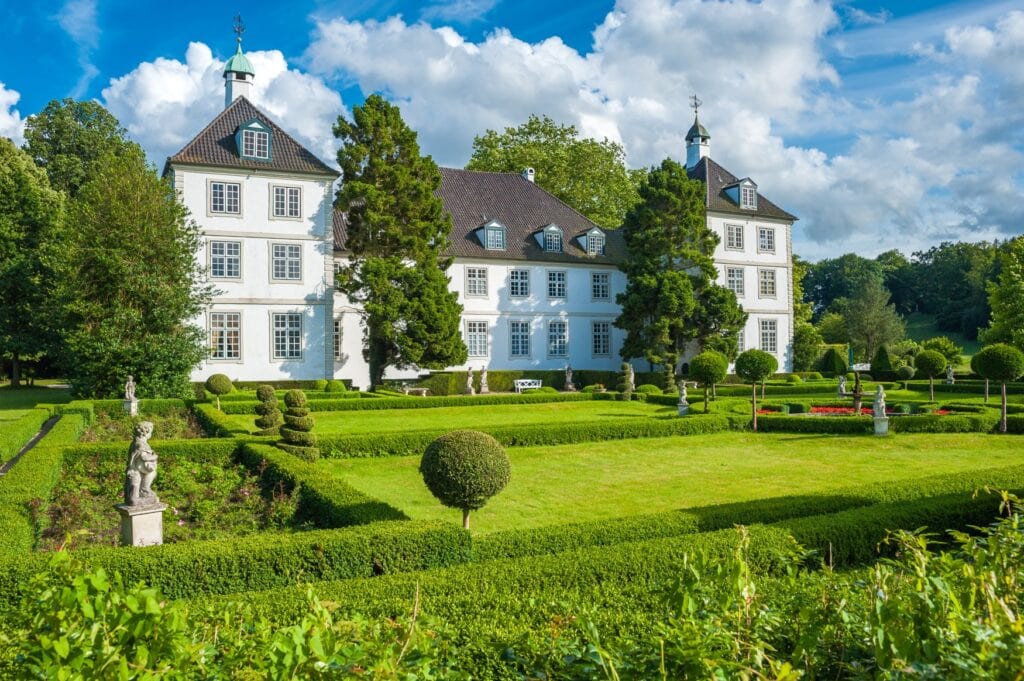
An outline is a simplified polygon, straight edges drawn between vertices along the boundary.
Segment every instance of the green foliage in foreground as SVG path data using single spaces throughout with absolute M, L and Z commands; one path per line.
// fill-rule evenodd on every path
M 779 576 L 765 577 L 750 563 L 756 540 L 741 527 L 731 555 L 684 554 L 666 577 L 669 587 L 658 593 L 633 593 L 651 604 L 642 617 L 622 627 L 636 612 L 598 610 L 587 603 L 598 593 L 576 592 L 565 603 L 515 603 L 515 593 L 509 606 L 543 613 L 548 620 L 533 634 L 487 633 L 466 622 L 432 623 L 421 614 L 417 589 L 411 611 L 394 620 L 341 613 L 309 596 L 302 616 L 290 626 L 274 625 L 243 604 L 168 604 L 157 590 L 126 584 L 101 570 L 89 571 L 59 553 L 48 571 L 34 577 L 34 592 L 10 618 L 0 638 L 0 675 L 11 678 L 111 679 L 116 678 L 298 678 L 457 679 L 465 677 L 523 679 L 888 679 L 914 677 L 953 680 L 1018 678 L 1024 663 L 1020 585 L 1024 577 L 1024 541 L 1018 500 L 1003 494 L 1004 519 L 974 536 L 952 531 L 953 548 L 937 553 L 932 535 L 899 531 L 885 540 L 897 558 L 881 560 L 870 569 L 845 574 L 806 570 L 807 555 L 796 545 L 778 549 Z M 608 584 L 601 590 L 628 596 L 631 584 Z

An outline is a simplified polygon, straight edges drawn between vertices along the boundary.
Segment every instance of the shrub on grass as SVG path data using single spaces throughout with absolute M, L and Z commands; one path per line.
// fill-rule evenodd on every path
M 761 350 L 752 349 L 741 353 L 736 360 L 735 367 L 736 372 L 739 377 L 752 384 L 753 393 L 752 408 L 752 429 L 757 432 L 757 383 L 764 380 L 778 368 L 778 362 L 774 356 Z
M 326 388 L 329 382 L 325 379 L 318 379 L 313 381 L 313 387 L 314 391 L 323 392 Z
M 522 391 L 522 394 L 558 394 L 558 390 L 551 386 L 543 386 L 539 388 L 529 388 Z
M 637 387 L 636 392 L 643 394 L 652 395 L 662 395 L 663 393 L 662 389 L 657 386 L 653 384 L 643 384 Z
M 704 392 L 704 412 L 707 413 L 709 409 L 709 389 L 716 384 L 724 380 L 728 370 L 728 360 L 723 354 L 710 350 L 706 350 L 695 356 L 690 363 L 690 376 L 702 384 Z
M 491 436 L 477 431 L 453 431 L 436 439 L 427 448 L 420 463 L 420 471 L 429 490 L 445 506 L 461 509 L 463 513 L 463 528 L 469 529 L 469 512 L 483 507 L 490 498 L 502 490 L 508 482 L 510 475 L 510 463 L 507 455 L 500 443 Z
M 283 440 L 277 445 L 282 449 L 305 460 L 313 461 L 319 458 L 320 452 L 316 446 L 316 437 L 312 432 L 314 421 L 307 406 L 305 394 L 301 390 L 293 389 L 287 392 L 284 399 L 287 409 L 284 419 L 285 425 L 279 429 Z
M 343 393 L 347 392 L 347 387 L 343 381 L 339 380 L 332 380 L 328 381 L 324 390 L 328 393 Z
M 821 371 L 836 376 L 846 374 L 848 367 L 846 359 L 836 348 L 829 348 L 822 357 L 821 362 Z
M 903 382 L 903 389 L 907 391 L 907 382 L 915 376 L 916 368 L 908 364 L 900 367 L 896 370 L 896 377 Z
M 631 380 L 632 372 L 631 366 L 625 362 L 621 366 L 619 381 L 617 385 L 618 399 L 628 401 L 632 399 L 632 394 L 635 388 Z
M 1015 380 L 1024 373 L 1024 353 L 1011 345 L 1000 343 L 983 348 L 975 357 L 974 363 L 982 376 L 987 380 L 993 380 L 1001 383 L 1001 407 L 1000 432 L 1007 433 L 1007 399 L 1006 382 Z
M 943 355 L 947 363 L 955 367 L 959 365 L 962 361 L 963 348 L 955 344 L 952 340 L 945 336 L 940 336 L 922 342 L 921 345 L 922 350 L 930 350 L 935 351 Z
M 948 361 L 946 357 L 938 351 L 932 350 L 924 350 L 916 356 L 915 361 L 916 373 L 929 379 L 929 386 L 930 400 L 934 401 L 934 378 L 942 375 L 945 371 Z
M 258 429 L 257 435 L 278 435 L 282 421 L 282 417 L 274 389 L 269 385 L 262 385 L 257 388 L 256 394 L 260 402 L 256 408 L 256 413 L 260 416 L 255 420 L 255 424 Z
M 892 380 L 894 373 L 894 364 L 889 349 L 885 344 L 879 346 L 871 363 L 871 374 L 879 380 Z
M 206 390 L 217 397 L 217 408 L 220 409 L 220 396 L 228 394 L 234 390 L 234 386 L 229 377 L 223 374 L 213 374 L 206 380 L 205 385 Z

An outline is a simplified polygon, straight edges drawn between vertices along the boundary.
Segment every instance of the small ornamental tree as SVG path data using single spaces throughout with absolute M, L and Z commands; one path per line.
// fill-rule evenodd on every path
M 896 374 L 899 379 L 903 381 L 904 390 L 907 390 L 907 383 L 915 374 L 915 368 L 909 365 L 905 365 L 900 367 L 896 370 Z
M 313 461 L 319 458 L 320 452 L 316 446 L 316 437 L 312 432 L 314 421 L 307 406 L 306 396 L 302 390 L 293 389 L 286 392 L 284 399 L 287 408 L 284 417 L 285 425 L 280 428 L 282 440 L 278 443 L 278 447 L 298 457 L 309 461 Z
M 704 413 L 709 412 L 709 388 L 725 379 L 728 369 L 728 360 L 724 355 L 712 350 L 705 350 L 694 357 L 690 362 L 690 376 L 702 385 L 704 392 Z
M 930 400 L 934 402 L 934 378 L 943 374 L 948 363 L 947 358 L 939 352 L 934 350 L 924 350 L 916 356 L 915 361 L 916 373 L 929 379 Z
M 973 363 L 984 378 L 999 382 L 1001 386 L 1001 409 L 1000 432 L 1007 433 L 1007 398 L 1006 383 L 1014 380 L 1024 374 L 1024 353 L 1011 345 L 1000 343 L 985 347 L 976 355 Z
M 735 363 L 735 370 L 737 375 L 744 380 L 752 384 L 752 429 L 757 432 L 757 383 L 763 381 L 778 369 L 778 362 L 774 356 L 761 350 L 751 349 L 740 354 Z
M 622 362 L 619 380 L 617 387 L 619 394 L 619 400 L 629 401 L 635 388 L 631 380 L 632 373 L 630 364 L 627 362 Z
M 256 407 L 256 413 L 260 416 L 255 420 L 255 424 L 258 429 L 256 435 L 278 435 L 282 422 L 282 418 L 275 392 L 273 387 L 269 385 L 261 385 L 257 388 L 256 395 L 260 402 Z
M 219 411 L 221 408 L 219 397 L 230 393 L 235 389 L 229 377 L 223 374 L 213 374 L 205 381 L 205 389 L 216 397 L 217 407 Z
M 830 373 L 837 377 L 846 374 L 848 367 L 846 359 L 836 348 L 828 348 L 822 358 L 821 363 L 821 368 L 823 372 Z
M 963 347 L 956 345 L 952 340 L 945 336 L 940 336 L 922 342 L 920 347 L 924 350 L 932 350 L 938 352 L 944 356 L 949 364 L 955 367 L 961 363 L 963 359 L 962 355 Z
M 505 487 L 510 477 L 510 462 L 502 445 L 490 435 L 476 431 L 465 430 L 450 432 L 434 440 L 426 449 L 420 464 L 420 472 L 429 491 L 445 506 L 463 510 L 463 528 L 469 529 L 469 512 L 483 507 L 487 501 Z

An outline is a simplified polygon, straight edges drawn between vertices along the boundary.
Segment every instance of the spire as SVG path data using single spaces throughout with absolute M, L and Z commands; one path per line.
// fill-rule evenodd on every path
M 710 135 L 705 127 L 700 123 L 699 119 L 698 110 L 703 103 L 695 94 L 690 98 L 691 106 L 695 112 L 695 118 L 693 124 L 687 133 L 685 138 L 687 143 L 687 168 L 692 169 L 704 157 L 710 155 Z
M 236 15 L 234 29 L 237 45 L 235 54 L 227 61 L 223 75 L 225 80 L 225 109 L 240 95 L 249 98 L 255 73 L 251 63 L 244 54 L 242 48 L 242 38 L 245 28 L 240 15 Z

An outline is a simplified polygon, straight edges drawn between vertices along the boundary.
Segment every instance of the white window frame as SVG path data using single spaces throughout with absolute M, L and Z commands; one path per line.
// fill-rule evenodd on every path
M 775 355 L 778 351 L 778 321 L 775 319 L 765 319 L 759 319 L 759 332 L 760 350 Z
M 208 181 L 208 199 L 207 204 L 208 214 L 213 215 L 223 215 L 240 217 L 242 213 L 242 192 L 241 183 L 237 182 L 231 182 L 212 179 Z M 217 186 L 221 186 L 221 210 L 216 210 L 214 200 L 214 191 Z M 229 200 L 229 187 L 234 187 L 235 191 L 235 210 L 229 210 L 230 205 Z
M 566 270 L 547 270 L 547 295 L 548 299 L 566 300 L 568 288 L 568 274 Z M 560 286 L 561 294 L 557 294 Z M 555 293 L 551 293 L 554 289 Z
M 728 223 L 725 225 L 726 233 L 726 237 L 725 250 L 744 251 L 744 225 Z
M 737 298 L 745 297 L 745 268 L 738 266 L 726 266 L 725 278 L 726 280 L 726 287 L 735 294 Z M 732 276 L 738 273 L 738 277 Z
M 276 219 L 299 220 L 302 218 L 302 187 L 283 185 L 272 185 L 270 193 L 270 213 L 272 218 Z M 279 191 L 282 196 L 281 209 L 279 212 L 278 203 L 278 197 Z
M 740 185 L 740 205 L 742 209 L 757 210 L 757 188 L 750 186 Z
M 739 331 L 737 337 L 737 348 L 739 354 L 745 351 L 745 328 Z
M 777 274 L 775 268 L 758 268 L 758 298 L 777 298 Z M 770 283 L 771 291 L 765 291 L 767 283 Z M 770 274 L 770 278 L 765 276 Z
M 271 358 L 275 361 L 282 361 L 301 360 L 303 355 L 303 348 L 302 344 L 304 321 L 302 312 L 293 311 L 271 312 Z M 278 335 L 282 337 L 284 353 L 279 352 Z M 292 324 L 297 317 L 297 326 Z M 279 318 L 283 323 L 279 326 Z
M 486 298 L 489 292 L 488 271 L 487 267 L 465 267 L 465 297 Z
M 561 253 L 564 249 L 564 239 L 561 230 L 556 227 L 551 229 L 545 229 L 543 234 L 544 252 Z
M 527 320 L 509 320 L 509 357 L 512 359 L 527 359 L 531 357 L 531 345 L 532 323 Z M 520 325 L 525 328 L 525 332 L 521 337 L 521 341 L 524 346 L 517 349 L 521 350 L 517 354 L 516 327 Z M 525 352 L 521 351 L 525 348 Z
M 509 273 L 509 296 L 513 298 L 528 298 L 530 295 L 530 270 L 525 268 L 512 268 Z M 525 292 L 516 292 L 516 286 L 525 287 Z M 520 280 L 516 281 L 518 275 L 522 275 Z
M 567 320 L 550 320 L 547 325 L 547 355 L 550 358 L 563 357 L 568 357 L 569 345 L 569 329 Z M 562 332 L 559 339 L 552 335 L 554 328 L 560 325 Z M 556 352 L 559 344 L 561 348 L 561 352 Z
M 593 357 L 606 357 L 611 355 L 611 321 L 593 321 L 591 324 L 591 336 L 592 340 L 591 347 Z M 603 337 L 603 346 L 599 348 L 599 339 Z M 599 327 L 603 328 L 599 333 Z
M 239 363 L 242 359 L 242 342 L 241 333 L 242 329 L 241 318 L 241 312 L 226 310 L 209 311 L 208 323 L 210 354 L 210 361 L 227 362 L 234 361 Z M 221 343 L 216 335 L 217 331 L 230 335 L 234 330 L 235 340 L 235 353 L 232 357 L 230 353 L 231 342 L 229 337 L 226 343 Z M 227 317 L 233 317 L 237 324 L 232 328 L 227 322 Z M 220 349 L 226 345 L 229 350 L 228 354 L 218 354 Z M 218 316 L 222 318 L 218 324 L 216 320 Z
M 611 301 L 611 283 L 610 272 L 591 272 L 591 301 Z M 603 291 L 604 295 L 598 295 L 599 291 L 599 287 L 603 287 Z M 603 278 L 603 284 L 598 281 Z
M 506 250 L 506 234 L 504 228 L 496 226 L 489 226 L 485 228 L 485 248 L 488 250 L 495 250 L 502 251 Z
M 275 282 L 302 283 L 303 279 L 303 249 L 301 244 L 286 242 L 272 242 L 269 244 L 270 250 L 270 281 Z M 284 262 L 284 276 L 277 276 L 277 266 L 278 262 Z M 296 271 L 298 275 L 294 277 L 290 276 L 291 272 L 291 265 L 293 260 L 297 260 Z M 286 254 L 280 257 L 277 252 L 278 247 L 283 247 L 287 249 Z M 297 249 L 298 254 L 297 259 L 292 253 L 292 249 Z
M 775 228 L 771 227 L 762 227 L 758 226 L 758 253 L 769 253 L 774 254 L 776 250 Z M 770 247 L 763 245 L 768 242 L 770 242 Z
M 592 256 L 605 254 L 606 239 L 604 233 L 593 232 L 586 235 L 586 246 L 587 254 Z
M 242 156 L 246 158 L 252 158 L 266 160 L 270 159 L 270 135 L 268 131 L 264 131 L 248 129 L 242 130 Z
M 340 362 L 343 358 L 343 317 L 336 317 L 333 319 L 332 334 L 332 352 L 334 362 Z
M 487 320 L 466 320 L 465 331 L 465 340 L 469 357 L 487 357 L 489 353 L 489 326 Z
M 242 279 L 242 241 L 215 239 L 217 240 L 210 240 L 208 245 L 209 257 L 209 271 L 211 279 L 226 280 L 233 280 L 237 281 Z M 232 260 L 237 260 L 236 268 L 238 274 L 216 274 L 215 269 L 215 263 L 218 258 L 223 259 L 225 273 L 229 271 L 229 265 Z M 227 251 L 226 247 L 234 245 L 237 249 L 237 255 L 230 255 Z M 225 246 L 225 252 L 219 255 L 215 253 L 218 246 Z

